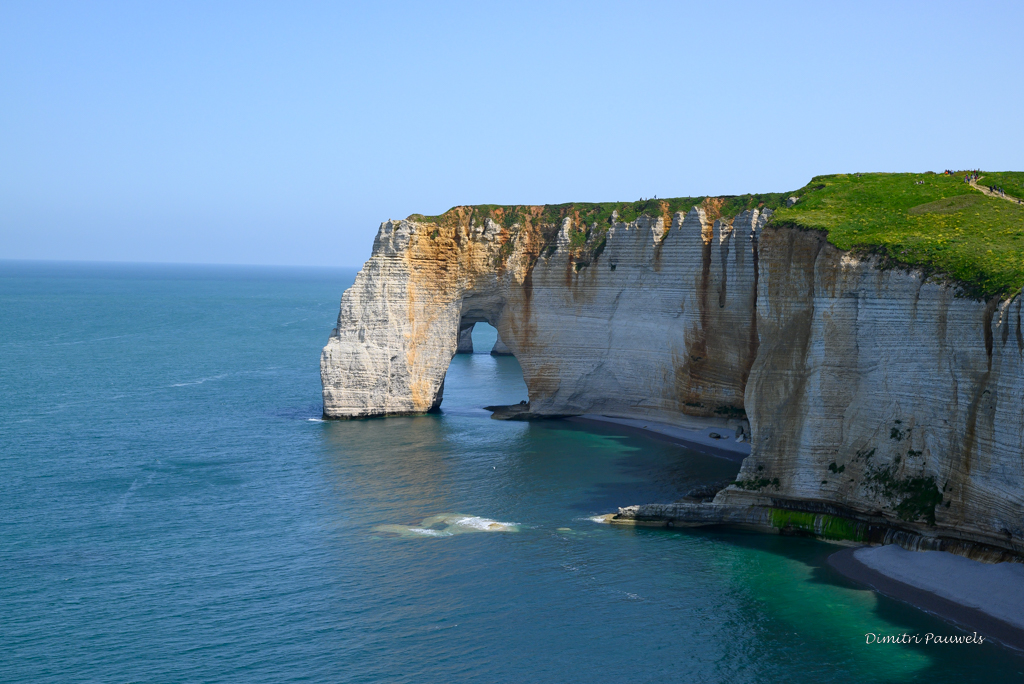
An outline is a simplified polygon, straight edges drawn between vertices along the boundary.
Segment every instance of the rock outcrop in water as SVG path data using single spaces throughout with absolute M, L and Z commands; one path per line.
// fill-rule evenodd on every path
M 513 355 L 511 351 L 504 343 L 499 335 L 498 335 L 490 352 L 491 356 L 509 356 Z
M 474 353 L 474 350 L 472 337 L 473 325 L 471 324 L 467 326 L 461 327 L 458 333 L 457 348 L 455 353 L 462 354 L 470 354 Z
M 835 249 L 821 233 L 767 226 L 771 211 L 756 208 L 733 216 L 718 216 L 713 199 L 684 213 L 625 222 L 613 219 L 606 231 L 582 225 L 571 215 L 554 224 L 528 220 L 507 228 L 490 218 L 475 222 L 473 208 L 458 208 L 434 221 L 388 221 L 381 226 L 372 255 L 342 300 L 339 319 L 321 358 L 325 418 L 342 418 L 427 412 L 440 406 L 447 369 L 463 330 L 482 320 L 492 324 L 524 370 L 531 416 L 596 414 L 654 420 L 675 425 L 749 429 L 752 447 L 737 480 L 700 509 L 694 523 L 741 518 L 745 509 L 761 522 L 780 510 L 824 514 L 953 542 L 966 541 L 1024 553 L 1024 336 L 1021 325 L 1021 298 L 980 302 L 956 296 L 954 287 L 912 271 L 880 270 L 876 261 Z

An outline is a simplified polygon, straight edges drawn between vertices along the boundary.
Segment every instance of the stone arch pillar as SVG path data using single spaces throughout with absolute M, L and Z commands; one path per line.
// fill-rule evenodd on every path
M 496 356 L 514 356 L 513 352 L 508 347 L 504 342 L 499 332 L 489 355 Z
M 473 354 L 474 350 L 472 337 L 472 333 L 476 322 L 467 324 L 463 321 L 460 325 L 458 336 L 457 349 L 456 354 Z
M 442 400 L 445 374 L 459 346 L 460 331 L 469 331 L 476 322 L 485 321 L 497 328 L 506 304 L 502 289 L 503 280 L 494 272 L 492 252 L 500 246 L 495 237 L 498 228 L 490 221 L 485 228 L 460 226 L 448 229 L 450 237 L 438 231 L 423 232 L 420 224 L 410 221 L 389 221 L 382 224 L 374 244 L 373 253 L 342 298 L 337 325 L 323 351 L 321 365 L 325 418 L 347 418 L 424 413 L 438 408 Z

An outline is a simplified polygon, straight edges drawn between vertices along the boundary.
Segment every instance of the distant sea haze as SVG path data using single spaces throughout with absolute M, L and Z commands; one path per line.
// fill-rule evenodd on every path
M 129 681 L 278 682 L 282 681 L 411 682 L 862 682 L 1017 681 L 1022 661 L 992 644 L 865 644 L 866 634 L 955 635 L 949 626 L 921 612 L 851 585 L 824 563 L 835 546 L 804 539 L 711 530 L 680 531 L 603 526 L 592 518 L 634 502 L 674 501 L 698 486 L 735 477 L 737 464 L 615 429 L 552 420 L 532 423 L 491 420 L 482 406 L 518 403 L 527 393 L 515 357 L 490 357 L 494 331 L 478 324 L 472 353 L 453 358 L 439 415 L 357 421 L 322 421 L 318 358 L 355 270 L 3 262 L 0 268 L 0 622 L 3 626 L 2 682 Z

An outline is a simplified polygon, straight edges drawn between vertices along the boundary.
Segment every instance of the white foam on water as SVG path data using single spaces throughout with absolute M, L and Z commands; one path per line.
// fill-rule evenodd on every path
M 135 478 L 130 486 L 117 503 L 113 506 L 112 511 L 114 515 L 119 516 L 123 513 L 129 500 L 133 495 L 136 490 L 151 483 L 156 475 L 156 473 L 151 473 L 143 484 L 140 485 L 138 478 Z
M 199 385 L 212 380 L 218 380 L 227 377 L 227 373 L 214 376 L 201 378 L 195 381 L 173 384 L 169 387 L 181 387 L 193 385 Z
M 307 420 L 310 422 L 325 422 L 323 419 L 319 418 L 308 418 Z
M 517 523 L 499 522 L 491 519 L 474 516 L 469 516 L 457 519 L 451 523 L 452 525 L 469 528 L 474 530 L 491 532 L 500 531 L 517 531 Z
M 459 514 L 441 514 L 426 518 L 418 525 L 378 525 L 372 529 L 376 532 L 384 532 L 398 535 L 404 537 L 448 537 L 460 534 L 483 532 L 519 532 L 519 523 L 503 522 L 478 516 Z

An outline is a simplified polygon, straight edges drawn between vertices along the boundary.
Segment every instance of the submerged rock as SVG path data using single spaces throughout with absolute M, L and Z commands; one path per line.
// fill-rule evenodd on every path
M 520 527 L 515 523 L 501 522 L 487 518 L 455 513 L 432 516 L 425 519 L 418 525 L 409 526 L 389 524 L 375 526 L 372 531 L 393 534 L 405 537 L 447 537 L 462 534 L 480 532 L 518 532 Z
M 491 356 L 510 356 L 514 354 L 512 352 L 502 340 L 500 335 L 498 335 L 490 352 Z

